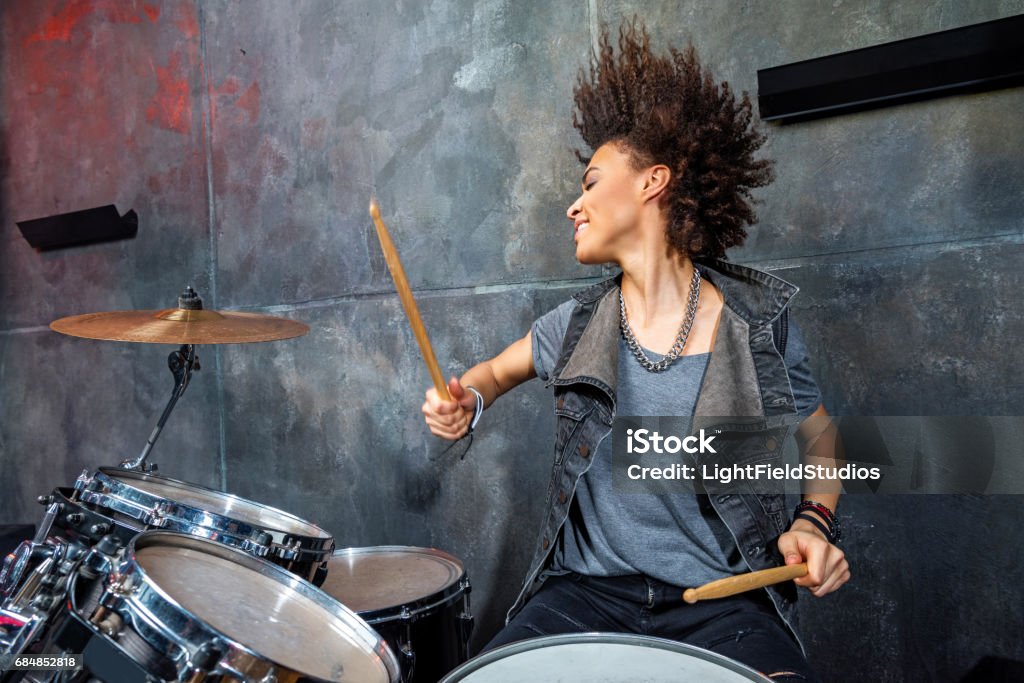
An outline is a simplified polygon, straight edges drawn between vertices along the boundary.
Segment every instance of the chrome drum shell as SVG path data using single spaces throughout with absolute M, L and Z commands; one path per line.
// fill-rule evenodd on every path
M 316 525 L 281 510 L 209 488 L 150 473 L 116 468 L 102 467 L 91 474 L 83 473 L 75 484 L 79 500 L 117 520 L 135 520 L 142 529 L 168 530 L 216 541 L 277 564 L 307 580 L 319 583 L 335 546 L 333 536 Z

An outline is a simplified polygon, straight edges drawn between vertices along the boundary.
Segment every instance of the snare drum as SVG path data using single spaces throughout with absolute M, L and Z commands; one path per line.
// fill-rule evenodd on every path
M 121 563 L 105 577 L 100 596 L 79 576 L 72 579 L 69 594 L 70 619 L 62 625 L 54 647 L 84 653 L 84 666 L 94 678 L 110 683 L 134 680 L 207 681 L 298 681 L 346 683 L 398 683 L 400 672 L 398 662 L 385 641 L 354 613 L 317 588 L 276 565 L 221 544 L 193 536 L 163 531 L 149 531 L 139 534 L 126 549 Z
M 100 468 L 93 473 L 84 472 L 76 482 L 77 500 L 68 503 L 81 505 L 82 509 L 72 509 L 62 518 L 61 525 L 67 535 L 80 534 L 93 537 L 97 522 L 89 513 L 98 513 L 110 519 L 109 531 L 121 536 L 125 542 L 141 530 L 162 529 L 214 540 L 275 563 L 307 580 L 319 583 L 334 548 L 333 537 L 317 526 L 283 511 L 222 492 L 150 473 L 114 468 Z M 54 495 L 59 498 L 63 493 L 59 488 Z
M 336 551 L 328 563 L 327 577 L 322 586 L 323 590 L 356 612 L 384 637 L 401 660 L 404 681 L 433 682 L 468 658 L 468 645 L 473 625 L 469 602 L 470 584 L 462 563 L 455 557 L 437 549 L 400 546 L 360 547 Z
M 441 683 L 535 683 L 539 681 L 586 681 L 590 683 L 677 683 L 681 681 L 699 681 L 703 683 L 770 683 L 770 679 L 736 661 L 703 649 L 669 640 L 637 635 L 606 633 L 586 633 L 549 636 L 512 643 L 487 652 L 464 664 L 443 679 Z

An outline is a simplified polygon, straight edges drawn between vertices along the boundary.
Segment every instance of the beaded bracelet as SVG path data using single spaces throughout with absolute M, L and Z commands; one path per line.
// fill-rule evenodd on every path
M 815 501 L 807 500 L 801 502 L 796 508 L 796 512 L 800 512 L 809 509 L 817 512 L 831 524 L 835 524 L 836 520 L 835 514 L 825 505 Z
M 827 521 L 829 530 L 826 534 L 829 538 L 831 543 L 836 543 L 841 537 L 841 527 L 838 519 L 834 513 L 826 506 L 818 502 L 808 500 L 802 502 L 796 506 L 794 513 L 797 516 L 806 511 L 811 510 L 817 513 Z

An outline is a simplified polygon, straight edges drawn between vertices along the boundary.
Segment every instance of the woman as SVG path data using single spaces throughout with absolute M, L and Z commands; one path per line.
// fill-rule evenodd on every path
M 587 264 L 617 263 L 622 275 L 587 289 L 536 321 L 527 335 L 449 384 L 452 402 L 429 390 L 422 411 L 433 434 L 450 440 L 463 437 L 485 407 L 518 384 L 537 376 L 554 386 L 556 405 L 556 460 L 544 523 L 527 580 L 506 625 L 487 648 L 539 635 L 588 631 L 625 631 L 671 638 L 710 649 L 754 667 L 776 680 L 817 680 L 807 663 L 795 627 L 795 589 L 791 583 L 689 606 L 679 599 L 681 589 L 742 572 L 807 561 L 809 574 L 792 582 L 821 598 L 849 580 L 849 566 L 835 543 L 837 493 L 815 493 L 789 525 L 782 495 L 760 495 L 758 507 L 730 494 L 646 496 L 626 495 L 611 487 L 610 434 L 614 416 L 825 416 L 798 328 L 788 317 L 788 303 L 797 288 L 773 276 L 720 260 L 729 247 L 743 243 L 745 225 L 755 222 L 749 191 L 773 180 L 770 162 L 753 158 L 765 139 L 754 127 L 747 93 L 740 101 L 702 69 L 693 49 L 654 56 L 645 30 L 634 23 L 621 28 L 617 55 L 604 31 L 599 54 L 575 87 L 574 125 L 593 151 L 582 177 L 582 194 L 568 209 L 578 261 Z M 800 427 L 801 443 L 810 444 L 817 433 L 806 419 Z

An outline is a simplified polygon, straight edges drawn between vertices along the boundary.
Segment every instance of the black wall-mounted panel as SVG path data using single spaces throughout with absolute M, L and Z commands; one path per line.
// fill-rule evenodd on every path
M 1024 14 L 780 66 L 758 70 L 758 100 L 761 120 L 804 120 L 958 93 L 994 89 L 1024 84 Z
M 121 217 L 114 204 L 16 223 L 30 245 L 42 251 L 136 237 L 138 226 L 137 214 L 131 209 Z

